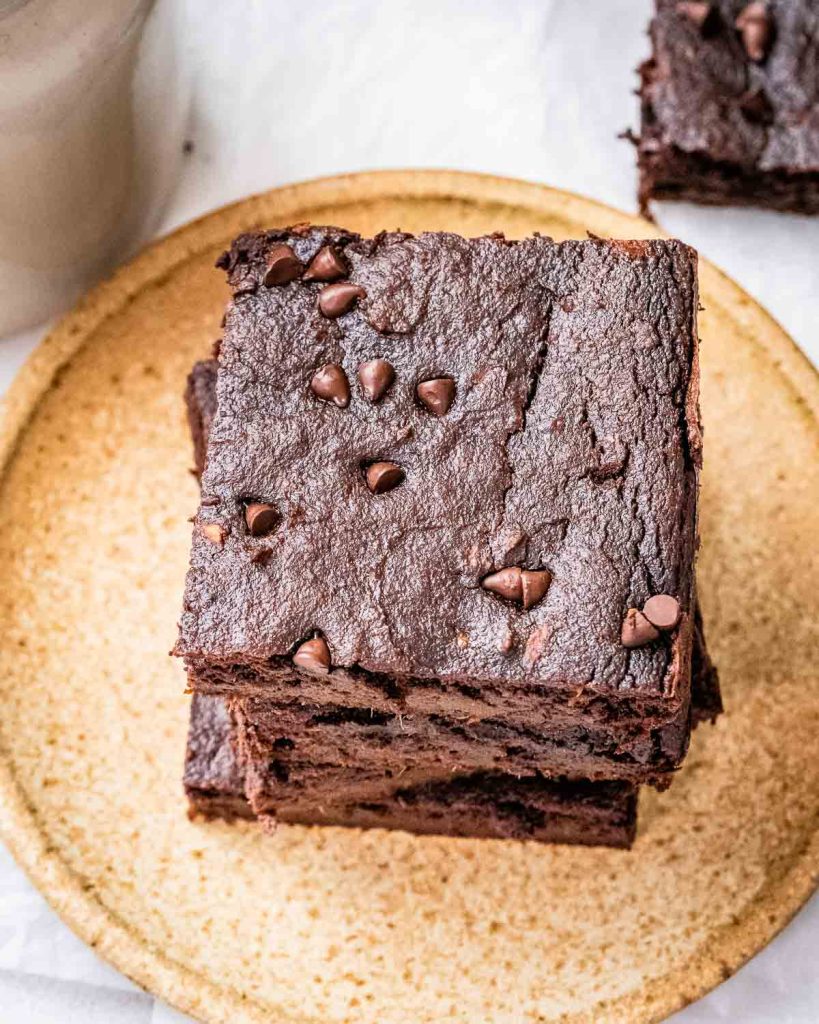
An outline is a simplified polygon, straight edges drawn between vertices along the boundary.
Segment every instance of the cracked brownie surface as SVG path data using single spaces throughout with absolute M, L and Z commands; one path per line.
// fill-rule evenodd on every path
M 753 204 L 808 213 L 819 213 L 819 2 L 814 0 L 713 0 L 709 2 L 658 0 L 651 27 L 652 57 L 641 66 L 642 125 L 638 148 L 641 205 L 644 210 L 651 197 L 715 203 Z
M 223 259 L 233 290 L 220 351 L 217 395 L 176 652 L 185 657 L 195 689 L 269 696 L 277 687 L 297 685 L 311 701 L 334 703 L 337 686 L 350 691 L 421 692 L 479 706 L 485 688 L 498 708 L 532 702 L 576 720 L 641 717 L 655 724 L 688 717 L 699 428 L 697 412 L 696 256 L 675 241 L 635 242 L 467 239 L 448 234 L 383 234 L 370 241 L 330 227 L 242 236 Z M 620 642 L 624 615 L 657 594 L 674 595 L 683 613 L 674 627 L 635 649 Z M 377 359 L 389 363 L 395 376 L 375 401 L 365 393 L 358 368 Z M 310 275 L 317 258 L 329 246 L 339 259 L 344 281 Z M 273 508 L 276 524 L 261 537 L 248 529 L 250 505 Z M 386 490 L 372 489 L 370 468 L 387 463 L 399 468 Z M 309 640 L 323 642 L 329 665 L 295 657 Z M 488 589 L 487 579 L 507 567 L 519 573 L 504 590 Z

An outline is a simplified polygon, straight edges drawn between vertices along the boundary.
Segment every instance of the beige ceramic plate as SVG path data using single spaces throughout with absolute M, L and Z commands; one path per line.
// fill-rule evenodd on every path
M 206 1021 L 412 1024 L 416 1022 L 645 1021 L 660 1019 L 725 978 L 784 925 L 811 892 L 819 864 L 819 785 L 816 603 L 817 377 L 778 325 L 733 283 L 707 264 L 701 267 L 703 404 L 707 435 L 702 511 L 701 593 L 729 712 L 717 726 L 700 729 L 684 770 L 667 795 L 643 795 L 639 836 L 632 853 L 288 827 L 265 839 L 252 827 L 189 823 L 180 787 L 187 705 L 181 666 L 166 656 L 174 637 L 196 495 L 180 396 L 186 371 L 217 335 L 226 291 L 213 259 L 237 231 L 304 220 L 337 223 L 367 233 L 394 227 L 480 233 L 643 236 L 656 233 L 648 224 L 578 197 L 525 183 L 455 173 L 385 173 L 338 178 L 277 190 L 210 215 L 158 243 L 89 296 L 43 343 L 16 381 L 0 417 L 0 739 L 0 820 L 3 837 L 39 888 L 76 932 L 137 982 Z

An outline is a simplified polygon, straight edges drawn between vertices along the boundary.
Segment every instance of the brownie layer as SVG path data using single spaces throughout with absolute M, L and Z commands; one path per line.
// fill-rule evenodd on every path
M 230 739 L 231 721 L 223 702 L 218 699 L 194 695 L 191 704 L 183 783 L 190 802 L 191 810 L 208 816 L 228 819 L 236 817 L 256 818 L 244 795 L 244 773 L 237 759 Z
M 290 704 L 284 705 L 257 699 L 231 701 L 240 729 L 246 755 L 255 764 L 291 765 L 291 775 L 298 766 L 306 767 L 312 778 L 316 766 L 335 760 L 360 770 L 413 770 L 440 776 L 453 772 L 496 771 L 522 776 L 538 773 L 602 780 L 615 778 L 664 786 L 685 752 L 689 734 L 688 720 L 674 735 L 647 736 L 642 742 L 633 738 L 627 752 L 616 747 L 607 736 L 592 737 L 582 729 L 546 736 L 534 729 L 512 728 L 495 720 L 446 719 L 435 715 L 392 715 L 369 708 Z M 661 740 L 669 740 L 669 748 L 657 747 Z
M 200 480 L 204 469 L 208 439 L 216 408 L 216 381 L 218 366 L 216 358 L 196 362 L 188 376 L 184 398 L 193 448 L 194 464 L 194 472 Z
M 276 820 L 291 823 L 396 828 L 418 833 L 630 847 L 636 827 L 636 791 L 625 783 L 571 783 L 534 779 L 522 780 L 494 775 L 474 775 L 440 782 L 399 787 L 387 797 L 333 805 L 301 802 L 292 799 L 281 803 L 276 810 Z M 184 783 L 192 812 L 211 817 L 254 817 L 242 796 L 241 774 L 231 741 L 231 722 L 222 700 L 194 694 Z
M 535 722 L 565 733 L 577 727 L 609 730 L 612 739 L 687 725 L 689 711 L 692 575 L 699 434 L 696 412 L 695 256 L 678 242 L 633 243 L 472 240 L 449 235 L 385 235 L 370 243 L 331 229 L 243 237 L 226 258 L 234 291 L 220 356 L 217 405 L 177 652 L 185 656 L 196 690 L 369 707 L 376 691 L 400 710 Z M 287 243 L 305 263 L 328 241 L 334 244 L 367 297 L 339 319 L 326 319 L 317 308 L 319 286 L 298 281 L 270 289 L 260 283 L 274 246 Z M 355 387 L 347 408 L 316 400 L 307 383 L 318 365 L 336 361 L 354 383 L 358 362 L 379 356 L 392 362 L 397 380 L 377 405 L 363 399 Z M 658 591 L 677 595 L 685 612 L 677 631 L 637 650 L 620 643 L 622 616 Z M 487 573 L 509 564 L 552 573 L 551 587 L 537 606 L 525 610 L 480 586 Z M 434 374 L 449 375 L 456 384 L 456 399 L 445 417 L 432 416 L 415 400 L 416 383 Z M 292 651 L 317 630 L 326 638 L 333 662 L 329 679 L 313 677 L 293 666 Z M 396 490 L 373 496 L 361 482 L 359 464 L 369 458 L 392 459 L 407 475 Z M 249 537 L 242 515 L 247 500 L 271 502 L 281 515 L 278 528 L 265 538 Z M 214 526 L 223 544 L 207 539 Z
M 637 139 L 641 209 L 652 199 L 685 199 L 702 203 L 752 205 L 814 214 L 819 212 L 819 49 L 815 43 L 819 14 L 815 0 L 772 0 L 764 5 L 749 5 L 742 0 L 713 0 L 704 19 L 696 16 L 706 5 L 657 0 L 655 16 L 651 24 L 652 58 L 640 67 L 642 111 L 641 136 Z
M 474 742 L 461 743 L 462 760 L 457 760 L 451 748 L 440 745 L 451 738 L 434 724 L 419 723 L 433 732 L 434 741 L 425 745 L 414 741 L 416 735 L 405 720 L 387 720 L 368 709 L 337 709 L 334 713 L 320 707 L 282 708 L 266 707 L 260 714 L 254 702 L 232 701 L 237 724 L 236 738 L 246 769 L 246 792 L 259 813 L 296 791 L 317 802 L 335 798 L 339 792 L 368 796 L 386 793 L 410 779 L 414 782 L 439 779 L 457 770 L 511 771 L 511 761 L 518 776 L 537 776 L 541 771 L 538 760 L 523 761 L 524 747 L 504 749 L 499 760 L 476 760 Z M 721 711 L 721 699 L 717 674 L 706 653 L 703 634 L 698 628 L 694 652 L 692 723 L 714 719 Z M 573 766 L 582 763 L 579 754 L 569 749 L 566 762 Z M 655 780 L 662 789 L 672 780 L 669 774 Z M 582 774 L 569 771 L 571 778 L 585 778 Z

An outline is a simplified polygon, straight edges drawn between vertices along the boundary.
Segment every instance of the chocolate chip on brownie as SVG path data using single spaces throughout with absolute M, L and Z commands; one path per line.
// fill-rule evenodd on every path
M 335 319 L 350 311 L 358 299 L 365 297 L 366 293 L 362 287 L 348 282 L 341 282 L 326 286 L 319 294 L 319 310 L 327 318 Z
M 396 463 L 389 461 L 380 461 L 371 464 L 366 468 L 365 477 L 368 488 L 375 494 L 382 494 L 397 487 L 405 478 L 405 472 Z
M 272 246 L 267 255 L 265 272 L 263 282 L 265 286 L 270 287 L 286 284 L 302 276 L 303 266 L 291 246 L 282 243 Z
M 274 527 L 278 519 L 278 515 L 273 505 L 261 502 L 252 502 L 245 507 L 245 519 L 249 533 L 253 536 L 262 536 L 270 532 Z
M 672 595 L 660 594 L 649 598 L 644 605 L 642 610 L 645 617 L 656 627 L 662 631 L 669 631 L 675 628 L 679 621 L 681 614 L 679 602 Z
M 755 62 L 763 62 L 767 57 L 772 40 L 773 32 L 773 25 L 770 12 L 766 3 L 753 0 L 740 13 L 736 19 L 735 24 L 741 35 L 744 47 L 750 59 Z
M 324 401 L 331 402 L 340 408 L 346 408 L 350 400 L 350 389 L 348 380 L 345 372 L 339 364 L 326 364 L 313 375 L 310 384 L 311 389 L 316 396 Z
M 431 414 L 437 417 L 443 416 L 449 411 L 455 396 L 456 389 L 454 380 L 446 377 L 441 377 L 419 383 L 416 389 L 416 393 L 419 400 Z
M 347 276 L 348 271 L 346 264 L 339 252 L 332 245 L 326 245 L 321 248 L 313 258 L 304 274 L 303 281 L 312 281 L 331 282 Z
M 359 380 L 363 394 L 369 401 L 374 403 L 380 400 L 395 380 L 395 370 L 389 362 L 383 359 L 375 359 L 363 363 L 359 366 L 358 373 Z
M 311 673 L 322 674 L 328 673 L 331 665 L 331 658 L 329 648 L 325 640 L 321 637 L 317 637 L 304 642 L 298 647 L 293 656 L 293 664 Z

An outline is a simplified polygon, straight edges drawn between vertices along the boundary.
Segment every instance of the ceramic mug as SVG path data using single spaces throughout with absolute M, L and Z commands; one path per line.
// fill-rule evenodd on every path
M 155 227 L 180 172 L 188 109 L 188 89 L 179 55 L 181 35 L 180 7 L 171 0 L 0 0 L 0 336 L 37 323 L 66 307 L 82 289 L 131 252 Z

